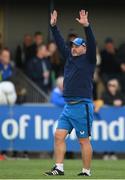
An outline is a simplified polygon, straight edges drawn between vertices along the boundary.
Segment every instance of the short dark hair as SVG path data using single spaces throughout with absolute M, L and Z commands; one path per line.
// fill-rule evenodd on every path
M 6 52 L 11 53 L 9 48 L 7 47 L 3 47 L 5 48 L 0 49 L 0 56 L 4 51 L 8 51 Z
M 107 37 L 105 40 L 105 44 L 112 43 L 114 43 L 113 39 L 111 37 Z
M 42 36 L 43 36 L 42 32 L 38 31 L 34 33 L 34 36 L 39 36 L 37 35 Z
M 48 43 L 48 44 L 55 43 L 53 44 L 57 43 L 53 40 L 50 40 Z
M 68 36 L 68 38 L 75 37 L 76 37 L 77 39 L 78 35 L 74 33 L 69 33 Z

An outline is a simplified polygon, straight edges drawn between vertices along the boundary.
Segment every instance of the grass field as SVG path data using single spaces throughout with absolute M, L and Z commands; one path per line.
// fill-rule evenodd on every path
M 0 161 L 0 179 L 51 179 L 49 178 L 51 177 L 44 176 L 43 173 L 51 168 L 54 162 L 52 161 L 54 160 L 46 160 L 43 159 L 39 160 L 12 160 Z M 93 160 L 92 167 L 92 176 L 85 179 L 91 179 L 91 178 L 96 179 L 125 179 L 125 160 L 111 161 Z M 80 160 L 66 160 L 65 163 L 65 176 L 56 176 L 50 178 L 52 179 L 84 179 L 86 178 L 84 177 L 78 177 L 77 174 L 78 173 L 80 172 L 82 165 Z

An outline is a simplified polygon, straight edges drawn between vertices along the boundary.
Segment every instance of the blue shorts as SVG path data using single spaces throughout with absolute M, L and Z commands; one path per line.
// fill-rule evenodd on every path
M 76 132 L 77 137 L 80 138 L 86 138 L 90 136 L 91 136 L 91 130 L 92 124 L 94 117 L 94 112 L 93 103 L 83 102 L 76 104 L 67 104 L 65 105 L 62 113 L 60 117 L 59 117 L 57 129 L 64 129 L 68 131 L 68 133 L 71 133 L 72 129 L 74 128 Z

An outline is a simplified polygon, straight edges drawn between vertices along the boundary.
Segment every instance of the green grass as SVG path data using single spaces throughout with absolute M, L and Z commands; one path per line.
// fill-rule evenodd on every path
M 48 160 L 42 159 L 40 160 L 12 160 L 0 161 L 0 179 L 51 179 L 49 178 L 54 179 L 86 179 L 83 177 L 78 177 L 77 174 L 78 173 L 80 172 L 82 165 L 81 161 L 79 160 L 65 160 L 65 176 L 60 176 L 48 177 L 43 175 L 43 174 L 45 171 L 50 169 L 53 165 L 53 160 Z M 92 176 L 87 179 L 89 179 L 93 178 L 94 179 L 125 179 L 125 160 L 112 161 L 94 160 L 93 159 L 92 166 Z

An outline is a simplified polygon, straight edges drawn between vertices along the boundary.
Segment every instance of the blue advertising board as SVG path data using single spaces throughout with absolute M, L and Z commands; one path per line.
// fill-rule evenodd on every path
M 54 133 L 57 125 L 57 121 L 59 116 L 62 111 L 62 108 L 50 105 L 17 105 L 13 106 L 0 106 L 0 150 L 6 150 L 29 151 L 53 151 L 54 141 Z M 110 152 L 114 151 L 115 152 L 125 152 L 125 107 L 118 108 L 114 107 L 102 107 L 98 113 L 95 113 L 95 119 L 93 123 L 92 134 L 91 143 L 92 141 L 93 150 L 96 152 L 103 152 L 105 151 Z M 80 147 L 74 131 L 67 138 L 66 142 L 67 144 L 67 150 L 70 151 L 76 152 L 80 151 Z

